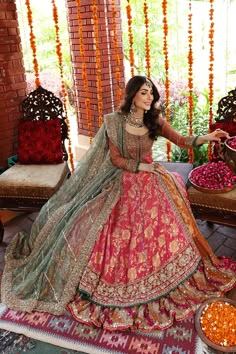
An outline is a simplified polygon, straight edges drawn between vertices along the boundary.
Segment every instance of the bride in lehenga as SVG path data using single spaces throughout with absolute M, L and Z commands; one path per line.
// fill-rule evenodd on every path
M 212 296 L 222 296 L 236 285 L 236 265 L 234 261 L 226 257 L 217 258 L 198 229 L 190 207 L 184 183 L 178 175 L 169 173 L 166 169 L 152 160 L 152 148 L 154 140 L 159 136 L 164 137 L 182 148 L 190 148 L 211 141 L 218 141 L 222 137 L 228 137 L 227 133 L 221 130 L 197 137 L 183 136 L 172 128 L 161 115 L 156 105 L 159 99 L 158 90 L 152 81 L 143 76 L 135 76 L 127 83 L 124 101 L 119 111 L 106 115 L 103 124 L 96 135 L 92 144 L 72 175 L 42 209 L 34 223 L 30 234 L 18 233 L 6 249 L 5 267 L 2 279 L 2 301 L 10 308 L 28 312 L 35 311 L 48 312 L 54 314 L 71 313 L 75 319 L 81 322 L 110 330 L 124 329 L 148 331 L 169 328 L 175 320 L 179 321 L 194 313 L 202 302 Z

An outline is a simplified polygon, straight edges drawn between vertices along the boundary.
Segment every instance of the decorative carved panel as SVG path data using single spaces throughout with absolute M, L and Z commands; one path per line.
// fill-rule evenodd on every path
M 23 116 L 22 119 L 31 121 L 42 120 L 44 121 L 59 118 L 61 127 L 61 135 L 63 151 L 63 157 L 66 162 L 68 159 L 68 155 L 65 146 L 65 141 L 68 137 L 68 128 L 66 122 L 66 117 L 63 109 L 63 105 L 62 101 L 51 92 L 45 89 L 41 86 L 38 86 L 38 88 L 30 93 L 29 94 L 26 99 L 22 101 L 21 107 Z
M 236 89 L 233 90 L 229 91 L 227 96 L 223 97 L 219 102 L 218 104 L 218 108 L 217 113 L 219 117 L 215 120 L 218 121 L 223 118 L 226 120 L 230 120 L 236 123 Z

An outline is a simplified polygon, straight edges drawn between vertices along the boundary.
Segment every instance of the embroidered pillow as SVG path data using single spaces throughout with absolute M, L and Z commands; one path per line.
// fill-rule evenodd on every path
M 19 125 L 18 138 L 18 162 L 22 164 L 57 164 L 63 162 L 63 153 L 62 148 L 61 137 L 60 118 L 44 121 L 20 121 Z

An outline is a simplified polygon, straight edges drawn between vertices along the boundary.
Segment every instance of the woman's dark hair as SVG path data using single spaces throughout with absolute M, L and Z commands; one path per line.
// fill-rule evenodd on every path
M 131 108 L 132 102 L 134 97 L 144 83 L 151 82 L 152 85 L 153 95 L 154 98 L 151 104 L 150 110 L 144 113 L 144 123 L 147 128 L 149 132 L 149 136 L 153 141 L 157 137 L 160 127 L 158 123 L 158 118 L 161 111 L 155 107 L 156 104 L 159 100 L 160 96 L 158 91 L 154 83 L 149 79 L 144 76 L 140 76 L 138 75 L 131 78 L 128 82 L 126 86 L 124 102 L 121 106 L 120 109 L 123 114 L 129 113 Z

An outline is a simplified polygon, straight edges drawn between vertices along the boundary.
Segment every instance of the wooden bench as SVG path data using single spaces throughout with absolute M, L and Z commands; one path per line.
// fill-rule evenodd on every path
M 230 191 L 225 193 L 210 193 L 204 193 L 197 190 L 193 187 L 191 185 L 188 189 L 188 194 L 191 205 L 191 207 L 196 218 L 209 221 L 215 223 L 224 225 L 232 227 L 236 227 L 236 188 Z

